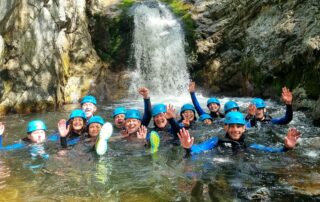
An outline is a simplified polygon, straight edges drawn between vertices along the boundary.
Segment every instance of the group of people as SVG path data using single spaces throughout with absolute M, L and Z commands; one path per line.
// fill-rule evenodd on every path
M 101 116 L 94 115 L 97 110 L 97 102 L 95 97 L 90 95 L 86 96 L 81 99 L 81 109 L 76 109 L 71 112 L 68 120 L 62 118 L 58 123 L 58 133 L 50 136 L 46 137 L 47 126 L 42 120 L 33 120 L 28 123 L 27 128 L 27 136 L 17 143 L 5 146 L 2 145 L 2 135 L 5 129 L 4 124 L 0 122 L 0 150 L 14 150 L 36 145 L 37 148 L 46 141 L 60 141 L 62 150 L 66 148 L 81 142 L 85 142 L 91 144 L 97 153 L 102 156 L 107 150 L 108 142 L 118 141 L 119 139 L 139 143 L 143 147 L 150 148 L 151 153 L 157 152 L 161 143 L 166 142 L 175 145 L 180 145 L 186 150 L 186 156 L 197 154 L 215 147 L 231 148 L 234 151 L 250 149 L 262 150 L 268 152 L 283 152 L 294 148 L 301 134 L 294 128 L 289 129 L 284 141 L 284 146 L 279 148 L 268 147 L 260 144 L 246 144 L 245 139 L 245 134 L 246 128 L 250 128 L 266 124 L 287 124 L 291 121 L 293 116 L 292 105 L 292 93 L 285 86 L 282 90 L 282 99 L 286 105 L 286 112 L 284 116 L 279 118 L 272 118 L 266 112 L 266 105 L 264 100 L 260 98 L 254 98 L 249 105 L 247 114 L 245 115 L 239 111 L 239 105 L 234 101 L 229 101 L 224 104 L 224 113 L 220 112 L 221 105 L 220 101 L 214 97 L 208 99 L 207 103 L 208 113 L 201 107 L 197 99 L 195 92 L 196 87 L 194 82 L 191 82 L 188 89 L 191 96 L 192 104 L 187 103 L 182 106 L 180 112 L 180 119 L 176 121 L 176 112 L 173 106 L 169 104 L 160 103 L 152 106 L 148 89 L 143 87 L 138 90 L 144 101 L 144 112 L 142 116 L 139 110 L 133 108 L 129 109 L 122 107 L 115 108 L 112 115 L 113 123 L 105 122 Z M 207 125 L 221 125 L 225 132 L 225 137 L 219 137 L 214 134 L 207 140 L 198 144 L 194 144 L 194 139 L 189 131 L 192 130 L 196 122 Z M 50 156 L 42 149 L 33 149 L 31 155 L 34 158 L 47 158 Z M 149 127 L 150 120 L 153 119 L 153 127 Z

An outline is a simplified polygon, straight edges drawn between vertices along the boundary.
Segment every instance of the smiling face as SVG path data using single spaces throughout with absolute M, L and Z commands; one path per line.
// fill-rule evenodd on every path
M 155 125 L 159 128 L 165 128 L 168 122 L 165 116 L 165 113 L 161 113 L 155 116 L 154 117 L 154 121 Z
M 227 128 L 227 132 L 229 136 L 232 140 L 236 140 L 236 141 L 240 139 L 243 134 L 245 130 L 245 125 L 237 124 L 229 124 Z
M 89 125 L 88 132 L 91 137 L 95 137 L 99 135 L 101 128 L 102 127 L 101 124 L 97 123 L 92 123 Z
M 87 102 L 87 103 L 82 104 L 82 109 L 85 113 L 87 118 L 88 118 L 92 117 L 96 110 L 96 106 L 92 103 Z
M 76 117 L 72 119 L 71 124 L 73 130 L 76 131 L 81 131 L 83 129 L 84 125 L 85 124 L 83 119 L 79 117 Z
M 219 105 L 215 103 L 211 103 L 208 105 L 208 110 L 209 108 L 210 112 L 218 112 L 220 108 L 220 105 Z
M 125 121 L 125 114 L 119 114 L 115 116 L 114 119 L 114 125 L 118 128 L 123 128 Z
M 31 142 L 36 143 L 43 143 L 45 140 L 46 136 L 46 132 L 43 130 L 36 130 L 34 131 L 29 134 L 28 135 L 28 140 L 29 138 Z
M 126 119 L 125 122 L 125 129 L 127 130 L 128 134 L 132 134 L 136 132 L 137 132 L 141 125 L 141 121 L 137 119 Z
M 194 112 L 191 110 L 185 110 L 182 114 L 184 120 L 189 120 L 190 122 L 194 120 L 195 116 Z

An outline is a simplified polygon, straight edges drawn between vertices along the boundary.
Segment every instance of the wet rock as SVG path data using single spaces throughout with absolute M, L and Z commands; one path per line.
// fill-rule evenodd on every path
M 292 166 L 288 172 L 288 169 L 287 169 L 280 171 L 278 171 L 279 173 L 283 172 L 284 176 L 288 176 L 281 180 L 284 184 L 292 186 L 295 191 L 302 194 L 310 196 L 318 196 L 320 193 L 320 171 L 318 167 L 310 167 Z M 287 173 L 291 173 L 290 175 L 286 175 Z
M 200 69 L 206 73 L 196 74 L 199 81 L 209 81 L 203 86 L 220 86 L 220 91 L 229 92 L 227 91 L 240 92 L 244 94 L 269 97 L 280 91 L 281 87 L 285 85 L 292 89 L 293 87 L 300 86 L 305 89 L 306 98 L 301 99 L 301 105 L 297 102 L 297 110 L 314 104 L 306 100 L 316 98 L 320 93 L 318 86 L 319 62 L 319 31 L 317 23 L 320 4 L 319 1 L 313 0 L 305 2 L 297 1 L 247 1 L 237 2 L 229 0 L 225 1 L 210 1 L 202 0 L 194 2 L 193 13 L 193 18 L 196 22 L 199 35 L 197 42 L 197 51 L 199 58 L 199 63 Z M 218 70 L 209 68 L 218 58 L 220 62 L 220 66 Z M 243 82 L 239 82 L 235 85 L 233 81 L 239 79 L 239 72 L 243 75 Z
M 255 201 L 270 201 L 270 191 L 265 187 L 261 187 L 263 188 L 260 188 L 254 192 L 255 193 L 250 194 L 249 199 Z
M 319 98 L 315 104 L 313 108 L 312 117 L 314 125 L 319 126 L 320 126 L 320 106 L 319 108 L 320 104 L 320 96 Z
M 293 106 L 294 110 L 308 110 L 312 109 L 316 102 L 308 98 L 307 94 L 304 88 L 298 87 L 292 91 L 293 95 Z

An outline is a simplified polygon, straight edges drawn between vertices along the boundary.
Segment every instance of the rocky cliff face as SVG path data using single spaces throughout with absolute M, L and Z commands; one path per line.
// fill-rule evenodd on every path
M 260 1 L 236 1 L 228 0 L 210 1 L 202 0 L 194 2 L 192 13 L 197 25 L 196 31 L 198 35 L 197 46 L 198 63 L 195 69 L 195 79 L 204 85 L 204 89 L 210 89 L 211 93 L 228 92 L 234 95 L 241 95 L 273 97 L 280 94 L 281 87 L 286 85 L 293 90 L 296 96 L 294 106 L 298 108 L 310 108 L 312 104 L 308 99 L 318 99 L 320 92 L 319 78 L 320 74 L 320 2 L 316 0 Z M 314 119 L 318 119 L 314 113 Z
M 95 89 L 99 76 L 104 75 L 103 79 L 113 83 L 113 87 L 118 87 L 112 82 L 114 77 L 108 74 L 108 63 L 102 64 L 93 47 L 91 36 L 88 29 L 87 4 L 86 0 L 68 1 L 62 0 L 54 1 L 50 0 L 44 1 L 21 0 L 17 1 L 0 1 L 0 113 L 14 112 L 23 113 L 45 110 L 66 103 L 77 102 L 81 97 L 89 92 L 98 93 Z M 113 97 L 102 93 L 97 97 L 103 99 L 111 98 Z M 107 92 L 110 88 L 106 87 L 102 92 Z M 93 1 L 91 5 L 97 5 Z

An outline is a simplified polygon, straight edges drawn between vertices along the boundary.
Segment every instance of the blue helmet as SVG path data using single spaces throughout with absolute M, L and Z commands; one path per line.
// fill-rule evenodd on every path
M 80 109 L 76 109 L 72 111 L 69 117 L 69 120 L 68 121 L 74 118 L 79 117 L 84 119 L 85 121 L 86 119 L 86 115 L 84 111 Z
M 261 108 L 265 108 L 266 106 L 265 101 L 263 99 L 259 98 L 255 98 L 250 102 L 255 105 L 257 109 L 258 107 L 258 109 Z
M 153 106 L 152 111 L 152 115 L 153 117 L 161 113 L 165 113 L 166 111 L 166 105 L 161 103 L 162 104 L 157 104 Z
M 87 124 L 87 126 L 88 126 L 93 123 L 99 123 L 99 124 L 103 125 L 105 121 L 104 120 L 101 116 L 92 116 L 89 120 Z
M 193 105 L 191 104 L 184 104 L 181 108 L 180 113 L 182 113 L 187 110 L 192 110 L 195 114 L 195 109 Z
M 212 103 L 215 103 L 220 106 L 220 102 L 217 98 L 213 97 L 214 98 L 209 98 L 207 101 L 207 106 Z
M 199 120 L 202 121 L 207 120 L 205 119 L 210 119 L 212 121 L 213 120 L 211 116 L 209 114 L 203 113 L 205 114 L 200 115 Z
M 136 119 L 141 120 L 142 118 L 141 119 L 141 115 L 139 111 L 140 110 L 134 109 L 129 109 L 126 111 L 125 118 L 126 119 Z
M 233 101 L 227 101 L 229 102 L 225 103 L 224 108 L 225 115 L 226 114 L 232 109 L 237 108 L 235 109 L 239 110 L 239 107 L 237 103 Z
M 118 107 L 114 109 L 112 117 L 114 118 L 116 116 L 120 114 L 126 114 L 126 110 L 127 111 L 124 107 Z
M 96 98 L 94 96 L 88 95 L 84 97 L 83 97 L 81 101 L 81 105 L 83 105 L 85 103 L 91 103 L 95 105 L 97 104 Z
M 242 113 L 241 112 L 233 111 L 228 113 L 227 113 L 225 118 L 224 120 L 224 124 L 236 124 L 245 125 L 246 123 L 245 119 Z
M 33 131 L 40 130 L 45 130 L 46 132 L 47 128 L 44 122 L 40 120 L 32 120 L 34 121 L 30 121 L 28 124 L 27 129 L 27 133 L 32 133 Z

